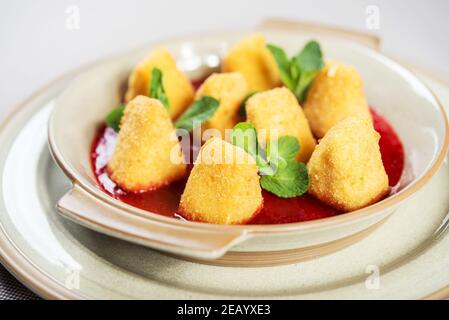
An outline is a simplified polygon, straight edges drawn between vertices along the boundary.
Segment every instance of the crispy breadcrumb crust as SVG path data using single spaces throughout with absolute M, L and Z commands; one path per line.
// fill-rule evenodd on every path
M 322 138 L 330 128 L 340 121 L 347 117 L 352 115 L 369 117 L 369 110 L 364 90 L 363 81 L 355 68 L 351 66 L 330 62 L 319 73 L 313 81 L 308 92 L 304 107 L 305 114 L 309 121 L 312 131 L 317 138 Z
M 173 120 L 177 117 L 192 103 L 194 95 L 194 89 L 188 77 L 177 68 L 175 59 L 167 49 L 161 47 L 156 49 L 143 61 L 136 66 L 129 78 L 128 83 L 128 89 L 125 96 L 125 101 L 128 102 L 138 95 L 148 95 L 149 85 L 151 82 L 151 72 L 153 68 L 159 68 L 163 74 L 163 85 L 167 95 L 170 104 L 169 113 Z
M 252 219 L 259 213 L 263 206 L 263 200 L 259 180 L 258 169 L 253 158 L 242 149 L 234 146 L 218 138 L 214 137 L 208 140 L 202 147 L 189 177 L 179 205 L 179 213 L 190 220 L 219 224 L 242 224 Z
M 266 141 L 271 138 L 277 138 L 272 136 L 277 132 L 278 137 L 288 135 L 296 137 L 300 144 L 300 150 L 297 159 L 302 162 L 307 162 L 316 146 L 316 143 L 311 131 L 308 121 L 304 114 L 303 110 L 299 104 L 296 98 L 291 91 L 285 88 L 278 88 L 256 94 L 249 99 L 246 104 L 247 120 L 253 124 L 258 132 L 260 140 L 263 140 L 261 129 L 267 130 Z
M 313 153 L 307 166 L 309 173 L 309 188 L 308 192 L 327 204 L 344 211 L 351 211 L 359 209 L 374 203 L 384 197 L 388 191 L 388 177 L 383 165 L 379 145 L 380 136 L 374 129 L 371 121 L 364 117 L 348 117 L 331 128 L 321 140 Z
M 206 129 L 213 128 L 219 130 L 222 138 L 225 138 L 224 134 L 226 129 L 232 129 L 234 125 L 238 122 L 238 112 L 240 105 L 246 96 L 248 90 L 246 80 L 240 73 L 234 72 L 230 73 L 214 73 L 207 78 L 198 90 L 196 94 L 196 100 L 204 96 L 210 96 L 218 100 L 220 104 L 216 112 L 202 127 Z
M 138 96 L 127 104 L 121 122 L 117 142 L 111 159 L 108 164 L 108 170 L 113 180 L 122 188 L 128 191 L 137 192 L 153 189 L 169 183 L 182 177 L 186 174 L 186 166 L 180 145 L 176 136 L 174 128 L 167 111 L 160 101 L 143 96 Z
M 242 40 L 229 50 L 228 54 L 224 57 L 222 67 L 223 72 L 241 72 L 247 81 L 249 92 L 262 91 L 270 89 L 280 85 L 281 83 L 280 77 L 277 65 L 271 53 L 266 46 L 266 40 L 264 36 L 260 34 L 256 34 Z

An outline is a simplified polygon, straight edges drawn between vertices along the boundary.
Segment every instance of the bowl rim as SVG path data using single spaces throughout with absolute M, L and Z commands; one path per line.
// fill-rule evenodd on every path
M 55 141 L 54 128 L 54 119 L 58 98 L 48 122 L 48 142 L 50 152 L 54 160 L 64 173 L 75 184 L 79 186 L 99 201 L 112 206 L 124 212 L 148 219 L 160 223 L 200 230 L 208 229 L 222 232 L 239 230 L 246 233 L 257 234 L 281 234 L 335 227 L 337 225 L 345 224 L 370 218 L 374 214 L 388 209 L 392 209 L 422 188 L 434 175 L 440 167 L 449 149 L 449 125 L 448 118 L 443 105 L 431 88 L 413 71 L 387 55 L 365 45 L 331 36 L 327 38 L 346 43 L 361 48 L 367 52 L 381 58 L 405 71 L 424 87 L 435 101 L 444 124 L 444 139 L 439 151 L 423 173 L 419 176 L 413 179 L 410 185 L 399 192 L 367 207 L 330 217 L 307 221 L 282 224 L 229 225 L 213 224 L 201 222 L 176 219 L 132 206 L 112 197 L 104 192 L 99 187 L 95 188 L 89 184 L 77 178 L 77 174 L 68 161 L 65 160 Z M 157 46 L 162 42 L 167 43 L 200 39 L 205 36 L 213 36 L 218 38 L 223 35 L 238 32 L 244 34 L 249 32 L 258 33 L 283 30 L 257 30 L 240 28 L 242 29 L 230 29 L 223 31 L 198 32 L 181 36 L 175 36 L 157 40 L 135 48 L 129 49 L 108 57 L 98 59 L 79 69 L 83 70 L 72 82 L 76 82 L 83 73 L 99 64 L 108 62 L 144 48 Z M 71 88 L 71 83 L 61 94 Z M 290 33 L 294 31 L 283 31 Z

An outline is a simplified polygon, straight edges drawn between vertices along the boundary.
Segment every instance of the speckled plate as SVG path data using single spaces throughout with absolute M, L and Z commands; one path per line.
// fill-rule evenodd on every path
M 74 75 L 70 74 L 55 82 L 25 102 L 5 123 L 0 132 L 0 193 L 0 254 L 2 263 L 26 285 L 44 298 L 148 299 L 181 298 L 367 298 L 441 298 L 448 294 L 449 276 L 449 238 L 446 234 L 449 193 L 449 166 L 447 158 L 432 180 L 376 230 L 362 240 L 333 254 L 294 264 L 274 267 L 242 268 L 212 266 L 181 260 L 156 251 L 97 233 L 64 219 L 55 212 L 54 204 L 71 187 L 70 182 L 54 163 L 48 151 L 46 135 L 48 118 L 54 105 L 54 98 Z M 437 81 L 423 76 L 445 106 L 449 111 L 449 88 Z

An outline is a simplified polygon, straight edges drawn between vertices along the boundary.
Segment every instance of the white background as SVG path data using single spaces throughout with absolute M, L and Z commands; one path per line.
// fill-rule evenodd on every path
M 373 31 L 383 38 L 383 52 L 436 74 L 441 78 L 449 82 L 449 0 L 333 0 L 220 0 L 151 0 L 147 1 L 129 0 L 124 1 L 100 0 L 0 0 L 0 118 L 16 104 L 51 80 L 80 65 L 98 58 L 144 44 L 156 39 L 174 35 L 180 35 L 199 31 L 256 26 L 265 17 L 281 17 L 319 22 L 366 31 L 366 6 L 375 5 L 380 8 L 380 29 Z M 76 5 L 80 11 L 80 30 L 70 30 L 66 26 L 68 16 L 67 9 L 70 5 Z

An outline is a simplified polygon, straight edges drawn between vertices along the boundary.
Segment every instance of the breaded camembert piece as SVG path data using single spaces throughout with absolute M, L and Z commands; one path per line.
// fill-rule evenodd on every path
M 289 135 L 297 138 L 300 145 L 300 151 L 296 159 L 302 162 L 307 162 L 316 146 L 316 143 L 304 113 L 296 98 L 291 91 L 284 87 L 255 94 L 246 102 L 247 121 L 253 124 L 258 132 L 259 140 L 263 144 L 272 139 L 276 139 L 282 136 Z M 261 131 L 265 128 L 265 132 Z
M 153 69 L 157 68 L 161 70 L 163 75 L 163 85 L 167 95 L 169 103 L 169 114 L 173 120 L 178 116 L 192 103 L 194 96 L 194 89 L 190 81 L 185 74 L 178 69 L 174 58 L 166 48 L 157 48 L 143 61 L 134 69 L 128 81 L 128 89 L 125 96 L 126 103 L 138 95 L 143 95 L 147 96 L 149 92 L 149 86 L 151 82 L 151 74 Z
M 233 72 L 231 73 L 215 73 L 209 76 L 202 85 L 201 85 L 196 94 L 196 100 L 204 96 L 211 96 L 219 101 L 219 107 L 215 113 L 204 125 L 204 129 L 213 128 L 220 130 L 223 138 L 224 136 L 224 129 L 232 129 L 238 121 L 238 110 L 242 102 L 245 98 L 247 94 L 247 84 L 245 78 L 239 73 Z
M 388 191 L 388 178 L 383 165 L 379 145 L 380 136 L 374 129 L 370 120 L 365 117 L 348 117 L 331 128 L 321 140 L 313 153 L 307 166 L 309 173 L 309 187 L 308 192 L 327 204 L 344 211 L 353 211 L 374 203 L 384 197 Z
M 278 67 L 270 51 L 268 50 L 266 40 L 264 36 L 260 34 L 256 34 L 249 37 L 236 44 L 234 47 L 229 50 L 228 54 L 224 57 L 222 67 L 222 72 L 241 72 L 247 81 L 249 92 L 262 91 L 270 89 L 280 85 L 281 83 Z
M 122 188 L 128 191 L 137 192 L 153 189 L 167 184 L 184 176 L 186 172 L 186 166 L 183 154 L 168 112 L 159 100 L 154 99 L 143 96 L 137 96 L 126 105 L 120 126 L 117 142 L 111 159 L 108 164 L 108 170 L 113 180 Z
M 189 177 L 179 205 L 179 213 L 190 220 L 219 224 L 241 224 L 248 221 L 261 211 L 263 202 L 259 180 L 258 169 L 254 159 L 242 149 L 213 136 L 203 145 Z
M 319 73 L 313 81 L 309 89 L 304 106 L 304 111 L 309 121 L 312 131 L 317 138 L 322 138 L 330 128 L 343 119 L 349 116 L 355 115 L 360 116 L 369 116 L 369 110 L 364 90 L 363 81 L 355 68 L 347 65 L 330 62 Z

